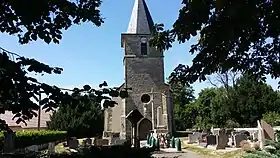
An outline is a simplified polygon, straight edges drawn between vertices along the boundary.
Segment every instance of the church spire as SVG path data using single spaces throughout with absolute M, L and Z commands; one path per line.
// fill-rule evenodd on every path
M 132 34 L 150 34 L 153 26 L 154 24 L 151 16 L 147 6 L 145 0 L 135 0 L 134 5 L 131 16 L 130 22 L 128 28 L 127 33 Z

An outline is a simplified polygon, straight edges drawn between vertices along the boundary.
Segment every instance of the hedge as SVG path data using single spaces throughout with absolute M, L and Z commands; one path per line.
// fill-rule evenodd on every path
M 174 137 L 188 137 L 189 134 L 192 134 L 192 132 L 186 131 L 177 131 L 174 133 Z
M 40 131 L 29 131 L 21 132 L 23 131 L 16 132 L 15 145 L 16 149 L 23 148 L 33 145 L 37 145 L 44 144 L 49 142 L 53 142 L 57 141 L 64 140 L 67 138 L 67 132 L 63 131 L 55 131 L 44 130 Z M 0 143 L 2 140 L 2 142 L 4 141 L 4 137 L 3 133 L 0 133 Z

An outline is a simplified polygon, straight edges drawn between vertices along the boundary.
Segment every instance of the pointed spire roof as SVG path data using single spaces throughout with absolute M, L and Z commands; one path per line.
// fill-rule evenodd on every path
M 147 6 L 145 0 L 135 0 L 134 5 L 131 16 L 130 22 L 128 28 L 127 33 L 132 34 L 150 34 L 153 26 L 154 24 L 151 16 Z

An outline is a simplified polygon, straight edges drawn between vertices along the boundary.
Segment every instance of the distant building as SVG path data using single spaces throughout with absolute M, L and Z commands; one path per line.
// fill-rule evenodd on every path
M 133 135 L 138 137 L 140 140 L 146 139 L 147 134 L 152 130 L 161 133 L 172 133 L 174 129 L 173 108 L 170 86 L 165 83 L 164 70 L 164 57 L 163 53 L 155 48 L 149 46 L 149 40 L 151 37 L 151 33 L 154 23 L 147 6 L 145 0 L 135 0 L 130 22 L 126 33 L 121 34 L 121 45 L 124 49 L 124 60 L 123 60 L 125 72 L 125 81 L 120 87 L 120 89 L 127 88 L 133 88 L 129 93 L 129 97 L 124 99 L 118 98 L 113 98 L 118 104 L 116 107 L 105 109 L 104 130 L 103 136 L 106 137 L 111 134 L 119 134 L 122 139 L 130 139 Z M 135 119 L 133 126 L 131 119 Z
M 7 111 L 6 110 L 5 114 L 0 114 L 0 118 L 3 120 L 5 120 L 9 127 L 14 131 L 33 130 L 37 130 L 38 128 L 38 117 L 33 117 L 31 120 L 27 121 L 26 120 L 27 126 L 23 123 L 17 124 L 16 121 L 17 120 L 16 117 L 13 121 L 12 119 L 14 115 L 14 114 L 11 113 L 13 112 Z M 52 111 L 48 112 L 45 112 L 45 110 L 41 110 L 40 125 L 40 129 L 47 129 L 47 122 L 50 121 L 50 116 L 52 113 Z M 37 113 L 38 115 L 38 112 Z

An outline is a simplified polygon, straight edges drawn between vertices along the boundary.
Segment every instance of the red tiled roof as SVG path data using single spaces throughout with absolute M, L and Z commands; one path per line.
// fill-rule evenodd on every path
M 17 124 L 16 122 L 17 118 L 16 117 L 13 121 L 12 119 L 14 115 L 11 111 L 6 111 L 5 114 L 0 114 L 0 118 L 6 121 L 6 123 L 10 126 L 21 126 L 23 128 L 34 128 L 38 126 L 38 117 L 34 117 L 30 120 L 28 122 L 28 120 L 26 121 L 27 125 L 27 126 L 23 123 Z M 40 127 L 47 127 L 47 121 L 50 121 L 50 116 L 52 113 L 52 111 L 49 112 L 45 112 L 45 110 L 41 110 L 41 116 L 40 123 Z

